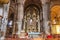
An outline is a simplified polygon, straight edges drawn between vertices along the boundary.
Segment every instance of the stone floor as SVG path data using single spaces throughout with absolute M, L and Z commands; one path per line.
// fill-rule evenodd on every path
M 22 38 L 5 38 L 5 40 L 32 40 L 34 39 L 30 39 Z
M 20 38 L 16 35 L 17 36 L 10 36 L 5 38 L 5 40 L 60 40 L 60 38 L 46 38 L 44 39 L 39 37 L 37 38 Z
M 5 40 L 42 40 L 39 38 L 32 38 L 28 39 L 24 38 L 5 38 Z M 52 38 L 50 39 L 44 39 L 47 40 L 60 40 L 60 38 Z

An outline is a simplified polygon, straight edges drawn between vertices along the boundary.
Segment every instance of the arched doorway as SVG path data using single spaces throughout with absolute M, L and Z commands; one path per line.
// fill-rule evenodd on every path
M 17 7 L 16 6 L 18 5 L 15 5 L 17 1 L 18 0 L 10 0 L 10 4 L 8 16 L 8 20 L 7 24 L 6 35 L 7 37 L 11 36 L 12 38 L 12 35 L 16 34 L 17 30 L 18 32 L 17 22 L 16 24 L 17 18 Z
M 12 36 L 13 32 L 13 28 L 14 24 L 13 26 L 14 22 L 14 13 L 10 13 L 12 14 L 9 14 L 7 26 L 6 35 L 6 37 Z
M 6 37 L 9 37 L 13 35 L 13 32 L 15 34 L 16 30 L 15 30 L 17 27 L 15 27 L 15 13 L 16 13 L 16 9 L 12 7 L 9 8 L 9 13 L 8 13 L 8 22 L 7 22 Z M 14 28 L 15 27 L 15 28 Z
M 54 5 L 51 9 L 51 28 L 52 30 L 51 29 L 52 34 L 60 34 L 60 5 Z

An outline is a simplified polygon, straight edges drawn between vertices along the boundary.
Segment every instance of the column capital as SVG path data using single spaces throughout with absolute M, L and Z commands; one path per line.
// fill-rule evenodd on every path
M 41 0 L 42 4 L 45 4 L 50 2 L 50 0 Z
M 18 5 L 24 5 L 25 1 L 26 0 L 18 0 L 17 4 L 18 2 Z

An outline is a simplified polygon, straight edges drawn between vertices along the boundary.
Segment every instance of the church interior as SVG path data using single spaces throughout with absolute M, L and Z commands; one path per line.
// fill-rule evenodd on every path
M 0 40 L 60 40 L 60 0 L 0 0 Z

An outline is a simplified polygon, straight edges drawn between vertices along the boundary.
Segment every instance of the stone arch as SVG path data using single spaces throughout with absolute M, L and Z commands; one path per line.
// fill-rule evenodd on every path
M 30 6 L 33 5 L 39 8 L 40 9 L 42 9 L 42 4 L 40 0 L 27 0 L 29 1 L 26 0 L 24 3 L 24 11 L 30 4 Z
M 59 7 L 60 6 L 60 0 L 56 0 L 55 2 L 54 0 L 51 0 L 51 4 L 50 4 L 50 14 L 54 14 L 54 13 L 52 13 L 54 10 L 57 10 Z M 56 14 L 56 13 L 55 14 Z
M 50 5 L 50 9 L 55 6 L 58 5 L 60 5 L 59 3 L 57 4 L 52 4 Z
M 37 5 L 33 4 L 29 4 L 28 7 L 27 5 L 25 9 L 24 7 L 24 14 L 27 8 L 28 10 L 29 7 L 33 7 L 37 8 L 38 11 L 39 9 L 39 14 L 41 10 Z
M 9 12 L 8 17 L 13 13 L 15 16 L 17 9 L 16 11 L 15 7 L 11 6 L 9 8 Z
M 26 8 L 33 5 L 33 6 L 37 7 L 40 12 L 40 15 L 44 15 L 43 14 L 42 11 L 43 13 L 42 8 L 42 1 L 40 0 L 25 0 L 23 1 L 24 5 L 23 3 L 24 9 L 23 10 L 25 13 Z M 41 16 L 41 20 L 42 20 L 42 16 Z
M 41 14 L 43 13 L 41 13 L 42 9 L 42 4 L 40 0 L 26 0 L 24 3 L 24 14 L 25 16 L 25 12 L 27 8 L 32 7 L 36 7 L 39 11 L 39 20 L 41 15 L 42 16 Z M 23 16 L 23 18 L 24 18 L 24 17 Z
M 51 10 L 51 17 L 52 19 L 50 20 L 54 20 L 54 18 L 57 18 L 60 14 L 60 5 L 56 5 L 52 7 Z M 53 17 L 52 18 L 52 16 L 53 16 Z
M 50 8 L 51 8 L 56 5 L 60 5 L 60 0 L 51 0 L 50 3 Z

